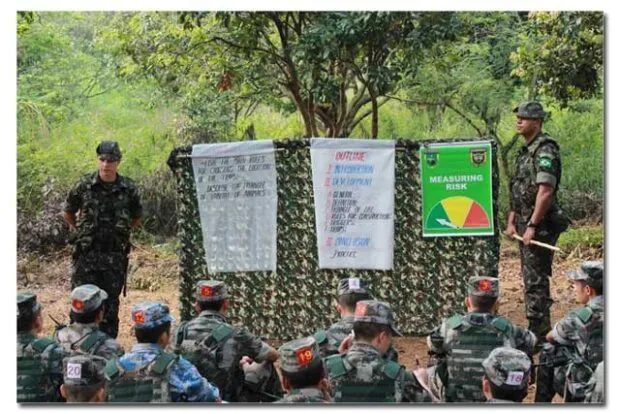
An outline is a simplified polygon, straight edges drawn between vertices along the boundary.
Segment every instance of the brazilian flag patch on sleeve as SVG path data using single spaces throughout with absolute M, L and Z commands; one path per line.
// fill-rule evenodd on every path
M 539 166 L 542 168 L 551 168 L 552 164 L 552 161 L 550 157 L 545 156 L 541 156 L 539 160 Z

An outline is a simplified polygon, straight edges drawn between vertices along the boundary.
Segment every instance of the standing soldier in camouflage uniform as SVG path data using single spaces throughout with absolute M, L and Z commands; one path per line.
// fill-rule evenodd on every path
M 568 278 L 573 284 L 577 301 L 585 306 L 572 312 L 557 323 L 554 327 L 546 336 L 548 343 L 544 345 L 540 355 L 540 363 L 537 371 L 536 402 L 551 402 L 556 392 L 564 396 L 565 400 L 570 402 L 581 401 L 585 398 L 585 387 L 597 364 L 603 361 L 603 336 L 604 314 L 603 277 L 603 261 L 584 262 L 578 270 L 568 273 Z
M 528 393 L 528 388 L 530 377 L 532 364 L 528 355 L 521 351 L 511 348 L 502 347 L 494 349 L 482 363 L 484 371 L 482 383 L 482 389 L 488 403 L 521 403 Z
M 109 360 L 104 370 L 106 381 L 106 401 L 115 402 L 220 402 L 219 390 L 202 377 L 196 368 L 182 357 L 164 351 L 171 338 L 171 324 L 175 319 L 170 315 L 168 306 L 160 303 L 144 302 L 133 306 L 132 317 L 135 335 L 138 342 L 131 351 L 117 360 Z
M 180 354 L 196 365 L 199 372 L 220 388 L 224 401 L 237 402 L 247 402 L 252 401 L 264 393 L 273 394 L 280 398 L 282 394 L 281 386 L 272 362 L 278 359 L 277 351 L 251 333 L 244 327 L 235 327 L 227 323 L 226 315 L 229 305 L 227 288 L 225 282 L 213 280 L 202 280 L 197 283 L 195 292 L 197 317 L 178 326 L 173 336 L 171 347 L 175 353 Z M 245 356 L 256 362 L 241 367 L 240 363 Z M 257 391 L 259 395 L 254 395 Z
M 473 379 L 483 376 L 482 361 L 497 347 L 509 347 L 519 349 L 532 356 L 536 342 L 536 337 L 532 332 L 517 327 L 506 319 L 496 314 L 498 308 L 499 282 L 497 278 L 483 277 L 471 277 L 468 282 L 468 296 L 464 302 L 468 313 L 464 315 L 457 314 L 443 321 L 441 327 L 433 330 L 427 339 L 430 354 L 435 356 L 440 362 L 429 370 L 430 387 L 435 395 L 441 395 L 442 400 L 449 402 L 482 402 L 486 400 L 482 392 L 481 383 Z
M 60 388 L 61 393 L 68 403 L 80 403 L 103 402 L 105 397 L 105 380 L 103 372 L 106 362 L 104 358 L 93 355 L 73 355 L 63 361 L 64 384 Z
M 64 217 L 73 233 L 73 261 L 72 288 L 88 283 L 96 285 L 103 289 L 108 295 L 106 302 L 106 313 L 100 326 L 101 330 L 116 338 L 118 333 L 119 296 L 125 284 L 128 261 L 130 231 L 139 225 L 142 213 L 142 208 L 137 187 L 132 180 L 117 173 L 121 158 L 121 154 L 117 141 L 102 141 L 96 149 L 99 161 L 98 171 L 85 175 L 71 189 L 64 205 Z M 76 215 L 79 211 L 79 217 L 76 222 Z
M 62 361 L 66 354 L 58 344 L 49 338 L 40 338 L 36 336 L 42 331 L 43 323 L 40 304 L 36 301 L 36 295 L 29 292 L 17 292 L 17 399 L 18 403 L 43 402 L 62 402 L 59 388 L 63 381 L 62 370 Z
M 547 115 L 539 102 L 527 102 L 513 109 L 517 116 L 517 132 L 524 137 L 525 143 L 518 154 L 510 184 L 510 210 L 505 234 L 510 237 L 521 234 L 523 241 L 520 245 L 521 269 L 525 287 L 525 299 L 526 315 L 529 321 L 529 329 L 541 338 L 551 329 L 550 316 L 550 307 L 553 302 L 550 296 L 550 279 L 552 272 L 553 251 L 531 244 L 530 241 L 535 240 L 553 245 L 557 242 L 560 233 L 568 227 L 569 220 L 565 217 L 556 200 L 562 171 L 558 144 L 547 134 L 542 131 L 543 120 Z
M 330 390 L 325 368 L 316 340 L 312 337 L 307 337 L 284 343 L 279 350 L 279 360 L 283 386 L 287 393 L 278 403 L 322 403 L 331 401 Z
M 430 397 L 418 381 L 412 372 L 406 370 L 404 366 L 383 357 L 392 344 L 393 335 L 402 336 L 394 326 L 394 319 L 391 309 L 387 303 L 374 300 L 364 300 L 358 302 L 356 306 L 353 328 L 353 342 L 347 352 L 341 355 L 332 355 L 325 360 L 327 367 L 332 394 L 336 402 L 421 402 L 430 401 Z
M 339 353 L 338 349 L 343 340 L 352 332 L 355 309 L 357 302 L 361 300 L 370 300 L 372 298 L 367 289 L 365 281 L 359 278 L 345 278 L 339 280 L 338 287 L 338 295 L 336 309 L 341 316 L 341 320 L 331 325 L 329 329 L 325 331 L 322 330 L 315 333 L 314 336 L 319 346 L 322 358 Z M 398 362 L 398 351 L 391 345 L 385 355 L 385 358 L 393 361 Z
M 125 353 L 121 345 L 114 339 L 104 332 L 99 330 L 99 324 L 103 318 L 105 305 L 105 301 L 108 296 L 105 291 L 92 284 L 87 284 L 75 288 L 71 294 L 71 313 L 73 322 L 68 326 L 59 327 L 54 334 L 54 339 L 69 353 L 76 353 L 97 355 L 107 360 L 121 356 Z

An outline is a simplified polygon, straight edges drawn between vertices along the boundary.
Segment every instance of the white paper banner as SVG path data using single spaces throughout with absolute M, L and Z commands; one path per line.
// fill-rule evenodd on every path
M 275 168 L 275 154 L 272 140 L 267 140 L 217 144 L 202 144 L 193 146 L 192 158 L 206 258 L 209 273 L 248 271 L 276 271 L 276 250 L 277 188 Z
M 393 268 L 394 202 L 395 168 L 395 142 L 382 140 L 336 139 L 312 138 L 311 143 L 311 155 L 317 236 L 319 263 L 320 268 L 347 268 L 388 270 Z

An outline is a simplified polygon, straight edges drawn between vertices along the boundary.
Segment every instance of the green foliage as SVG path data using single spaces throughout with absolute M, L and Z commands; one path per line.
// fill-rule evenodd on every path
M 584 227 L 571 228 L 561 235 L 558 241 L 558 247 L 565 252 L 571 252 L 578 248 L 582 250 L 588 250 L 592 249 L 601 253 L 604 246 L 604 232 L 602 226 L 582 226 Z

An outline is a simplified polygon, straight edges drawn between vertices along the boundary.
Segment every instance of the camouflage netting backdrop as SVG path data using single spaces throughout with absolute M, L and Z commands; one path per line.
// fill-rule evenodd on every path
M 191 158 L 191 147 L 176 148 L 170 155 L 167 163 L 176 175 L 179 201 L 180 273 L 181 279 L 180 288 L 181 316 L 183 320 L 193 317 L 193 286 L 201 278 L 214 278 L 226 281 L 231 292 L 230 321 L 251 327 L 251 331 L 268 339 L 287 340 L 312 333 L 318 329 L 325 329 L 338 318 L 335 308 L 337 282 L 340 278 L 358 276 L 367 279 L 374 296 L 391 304 L 396 316 L 397 327 L 407 335 L 424 335 L 441 322 L 441 318 L 463 309 L 467 279 L 474 274 L 497 277 L 499 256 L 499 227 L 497 221 L 499 180 L 495 145 L 493 145 L 493 206 L 495 221 L 495 234 L 491 237 L 452 237 L 422 238 L 422 200 L 419 150 L 421 142 L 400 139 L 396 145 L 394 270 L 388 271 L 341 269 L 319 269 L 316 236 L 309 139 L 274 141 L 278 189 L 277 240 L 277 272 L 222 273 L 212 276 L 207 275 L 207 270 Z M 458 139 L 432 142 L 472 141 L 474 139 Z

